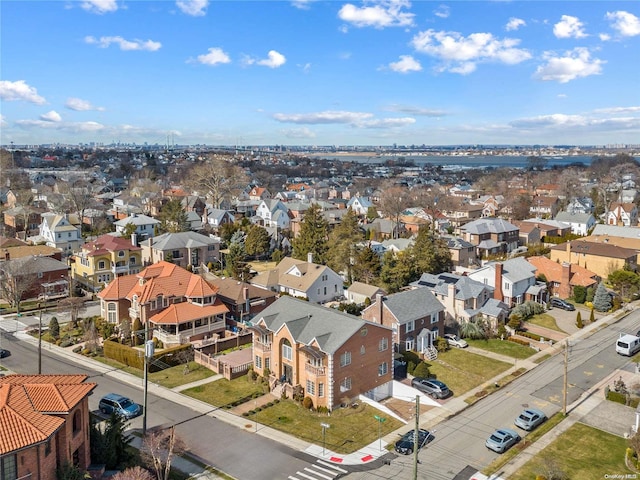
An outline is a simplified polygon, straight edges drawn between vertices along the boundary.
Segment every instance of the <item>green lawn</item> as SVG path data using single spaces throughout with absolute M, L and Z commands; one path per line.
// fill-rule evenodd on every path
M 378 428 L 382 437 L 404 425 L 400 421 L 366 404 L 361 404 L 356 407 L 339 408 L 332 411 L 330 415 L 311 412 L 292 400 L 284 400 L 247 417 L 261 424 L 285 432 L 319 446 L 323 444 L 321 423 L 329 424 L 329 428 L 325 428 L 325 441 L 326 449 L 338 453 L 346 454 L 354 452 L 378 440 Z M 376 415 L 386 419 L 380 423 L 373 417 Z
M 218 407 L 230 406 L 233 403 L 242 399 L 265 393 L 264 389 L 267 388 L 263 384 L 249 381 L 247 375 L 243 376 L 230 381 L 226 379 L 220 379 L 216 381 L 199 386 L 190 388 L 181 392 L 189 396 Z
M 546 313 L 542 313 L 534 316 L 526 321 L 535 325 L 560 332 L 567 333 L 560 329 L 557 324 L 554 317 Z
M 530 480 L 543 473 L 543 469 L 552 459 L 562 471 L 566 472 L 567 478 L 586 480 L 601 480 L 613 475 L 622 475 L 618 478 L 624 478 L 624 475 L 633 473 L 625 467 L 625 451 L 628 443 L 625 439 L 582 424 L 576 423 L 540 453 L 524 465 L 520 471 L 509 479 L 514 480 Z
M 526 359 L 537 352 L 533 348 L 529 347 L 505 340 L 495 339 L 478 340 L 474 339 L 466 339 L 470 346 L 480 348 L 495 353 L 511 357 L 515 359 Z
M 185 369 L 185 365 L 180 365 L 149 374 L 149 380 L 153 382 L 161 385 L 167 388 L 171 388 L 204 379 L 215 375 L 215 372 L 193 361 L 188 363 L 188 373 Z
M 510 363 L 499 361 L 482 355 L 476 354 L 459 349 L 452 349 L 445 352 L 439 352 L 437 360 L 428 362 L 430 373 L 445 383 L 453 392 L 456 395 L 466 392 L 498 375 L 514 365 Z

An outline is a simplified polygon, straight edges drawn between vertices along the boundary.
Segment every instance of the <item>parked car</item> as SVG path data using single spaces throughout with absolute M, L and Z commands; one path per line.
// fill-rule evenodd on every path
M 115 412 L 117 414 L 127 419 L 133 418 L 141 414 L 142 409 L 141 406 L 134 402 L 130 399 L 121 395 L 113 393 L 110 393 L 101 398 L 99 402 L 99 409 L 103 414 L 110 415 Z
M 569 311 L 574 311 L 576 307 L 572 304 L 566 301 L 559 298 L 553 298 L 552 297 L 550 302 L 552 307 L 555 307 L 563 309 Z
M 415 430 L 411 430 L 403 435 L 395 444 L 395 451 L 401 454 L 406 455 L 412 454 L 414 451 Z M 420 449 L 435 438 L 433 434 L 427 430 L 423 429 L 418 429 L 418 449 Z
M 10 356 L 11 354 L 9 350 L 4 349 L 0 348 L 0 358 L 4 358 Z
M 545 413 L 540 410 L 533 408 L 527 408 L 516 418 L 514 422 L 516 426 L 524 430 L 529 431 L 533 430 L 547 419 Z
M 518 433 L 510 429 L 502 428 L 504 429 L 498 429 L 493 432 L 485 442 L 485 446 L 489 449 L 498 453 L 503 453 L 514 445 L 519 442 L 521 438 Z
M 468 343 L 463 339 L 454 334 L 445 334 L 444 337 L 447 341 L 447 343 L 451 346 L 459 348 L 464 348 L 468 347 Z
M 441 399 L 449 396 L 451 392 L 450 391 L 446 384 L 438 380 L 416 377 L 412 381 L 412 386 L 417 389 L 433 398 Z

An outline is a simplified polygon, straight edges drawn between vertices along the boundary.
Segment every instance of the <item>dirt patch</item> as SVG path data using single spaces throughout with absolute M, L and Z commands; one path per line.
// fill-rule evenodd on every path
M 402 400 L 395 398 L 391 398 L 383 401 L 380 403 L 406 421 L 408 421 L 412 419 L 415 413 L 415 402 L 410 402 Z M 420 412 L 421 414 L 435 407 L 421 404 L 420 407 Z

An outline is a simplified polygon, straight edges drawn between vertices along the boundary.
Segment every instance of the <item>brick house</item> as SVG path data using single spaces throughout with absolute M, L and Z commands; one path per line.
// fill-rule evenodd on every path
M 609 211 L 606 214 L 606 224 L 609 225 L 630 226 L 634 226 L 638 225 L 638 209 L 636 205 L 632 203 L 613 202 L 609 207 Z
M 56 470 L 67 463 L 77 465 L 82 471 L 86 471 L 91 463 L 89 434 L 90 426 L 90 413 L 88 397 L 96 387 L 96 383 L 84 383 L 88 376 L 79 374 L 73 375 L 15 375 L 0 377 L 0 461 L 0 478 L 9 480 L 20 479 L 57 480 Z
M 217 294 L 218 299 L 229 309 L 229 317 L 235 321 L 240 322 L 251 319 L 261 312 L 267 307 L 276 301 L 277 295 L 275 292 L 255 286 L 245 282 L 240 282 L 235 279 L 226 277 L 228 278 L 217 278 L 208 280 L 209 284 L 218 289 Z
M 139 242 L 142 249 L 142 263 L 147 265 L 161 261 L 168 261 L 184 268 L 191 268 L 196 272 L 201 265 L 216 264 L 220 259 L 220 240 L 212 237 L 195 232 L 187 231 L 188 232 L 167 233 Z
M 468 223 L 461 228 L 461 237 L 475 246 L 479 257 L 500 253 L 508 253 L 518 247 L 519 235 L 519 231 L 518 227 L 505 220 L 498 218 L 482 218 Z
M 69 281 L 67 264 L 52 257 L 31 255 L 19 258 L 0 262 L 0 281 L 5 282 L 13 282 L 18 286 L 16 292 L 21 292 L 20 301 L 28 299 L 36 299 L 50 300 L 69 296 Z
M 426 353 L 434 350 L 434 342 L 437 337 L 444 335 L 445 307 L 426 287 L 392 294 L 387 296 L 378 295 L 375 302 L 365 309 L 361 315 L 363 319 L 391 328 L 393 332 L 393 342 L 397 351 L 416 351 L 420 353 Z
M 550 295 L 566 299 L 572 297 L 574 287 L 581 286 L 587 288 L 592 287 L 596 288 L 600 280 L 596 274 L 578 265 L 565 262 L 561 263 L 555 262 L 544 256 L 532 256 L 526 260 L 536 267 L 536 276 L 545 275 Z
M 313 400 L 313 407 L 325 407 L 331 410 L 361 395 L 379 401 L 392 395 L 393 363 L 392 332 L 388 327 L 363 320 L 354 316 L 287 296 L 283 296 L 263 311 L 250 328 L 253 333 L 254 370 L 260 375 L 264 375 L 268 369 L 271 387 L 290 393 L 297 387 Z
M 101 316 L 109 322 L 118 324 L 127 317 L 132 323 L 138 318 L 143 326 L 150 325 L 153 329 L 153 336 L 161 340 L 166 347 L 210 338 L 215 334 L 223 333 L 226 328 L 226 316 L 228 309 L 217 297 L 217 289 L 208 284 L 203 278 L 171 263 L 163 261 L 149 266 L 138 274 L 117 277 L 98 294 L 100 300 Z

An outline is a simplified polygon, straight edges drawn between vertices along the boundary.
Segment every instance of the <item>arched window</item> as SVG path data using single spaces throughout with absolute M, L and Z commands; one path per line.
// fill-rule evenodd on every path
M 293 356 L 292 352 L 292 348 L 291 344 L 288 339 L 284 339 L 282 343 L 282 353 L 281 351 L 282 358 L 287 360 L 292 361 Z

